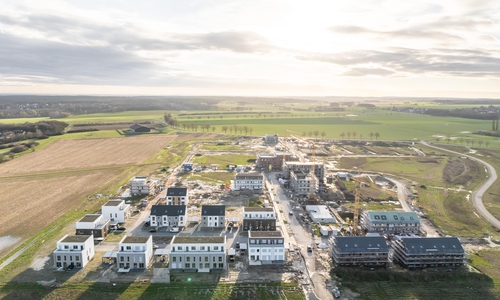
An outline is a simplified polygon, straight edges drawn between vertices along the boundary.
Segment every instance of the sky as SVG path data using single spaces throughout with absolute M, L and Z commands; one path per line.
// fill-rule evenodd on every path
M 351 1 L 319 0 L 147 0 L 139 1 L 109 0 L 40 1 L 1 0 L 0 5 L 0 93 L 32 94 L 137 95 L 221 95 L 244 96 L 350 96 L 373 97 L 394 96 L 413 97 L 500 98 L 500 1 L 478 0 L 388 1 L 362 0 Z

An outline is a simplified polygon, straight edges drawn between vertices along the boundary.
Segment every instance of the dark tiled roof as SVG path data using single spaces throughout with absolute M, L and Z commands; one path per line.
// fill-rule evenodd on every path
M 389 223 L 393 224 L 420 223 L 418 216 L 415 212 L 408 212 L 386 211 L 370 211 L 366 213 L 372 223 L 382 223 L 384 224 Z
M 223 205 L 203 205 L 201 211 L 201 215 L 204 216 L 225 216 L 225 206 Z
M 266 208 L 260 207 L 244 207 L 244 212 L 274 212 L 274 209 L 270 207 Z
M 141 128 L 149 128 L 147 127 L 139 124 L 135 124 L 129 127 L 134 130 Z
M 364 252 L 388 252 L 388 248 L 384 237 L 365 237 L 335 237 L 336 244 L 341 254 L 342 253 L 348 253 L 357 252 L 355 253 Z
M 457 237 L 437 237 L 435 238 L 430 237 L 426 238 L 402 238 L 401 240 L 403 245 L 407 250 L 409 254 L 426 254 L 433 253 L 437 254 L 456 253 L 464 253 L 464 250 L 460 242 Z
M 187 188 L 168 188 L 167 191 L 167 196 L 187 196 Z
M 149 215 L 160 216 L 175 216 L 184 215 L 186 212 L 186 205 L 153 205 L 151 209 L 151 214 Z

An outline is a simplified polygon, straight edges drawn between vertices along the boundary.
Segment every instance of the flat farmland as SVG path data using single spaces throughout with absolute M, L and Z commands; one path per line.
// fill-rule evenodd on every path
M 76 140 L 58 140 L 49 145 L 41 150 L 25 155 L 1 165 L 0 168 L 0 177 L 5 177 L 16 175 L 74 170 L 79 169 L 91 169 L 136 164 L 143 162 L 157 152 L 163 147 L 173 140 L 176 136 L 166 135 L 149 135 L 147 136 L 137 136 L 121 138 Z
M 112 182 L 124 169 L 112 169 L 114 170 L 96 171 L 72 175 L 41 178 L 32 177 L 9 179 L 0 179 L 2 190 L 0 194 L 0 204 L 2 208 L 2 226 L 0 226 L 0 236 L 10 236 L 12 241 L 17 239 L 18 243 L 11 244 L 6 247 L 0 248 L 0 257 L 6 254 L 16 246 L 69 211 L 82 208 L 89 203 L 85 196 L 94 194 L 96 190 Z

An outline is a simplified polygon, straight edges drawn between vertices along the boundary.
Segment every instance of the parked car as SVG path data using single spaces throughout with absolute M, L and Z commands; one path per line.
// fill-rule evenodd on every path
M 181 230 L 177 227 L 172 227 L 170 230 L 170 232 L 176 233 L 180 231 Z
M 311 246 L 307 246 L 307 252 L 312 253 L 313 251 Z
M 238 242 L 236 242 L 236 246 L 235 247 L 236 249 L 240 249 L 240 243 Z
M 149 232 L 156 232 L 157 231 L 156 227 L 151 227 L 150 229 L 149 227 Z
M 289 215 L 292 216 L 293 216 L 293 212 L 289 212 Z
M 117 230 L 124 231 L 126 230 L 126 227 L 122 226 L 118 226 L 117 229 Z

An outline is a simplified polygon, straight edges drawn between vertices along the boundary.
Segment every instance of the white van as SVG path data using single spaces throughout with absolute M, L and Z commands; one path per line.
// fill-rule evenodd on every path
M 180 231 L 179 227 L 172 227 L 170 230 L 170 232 L 176 233 Z

